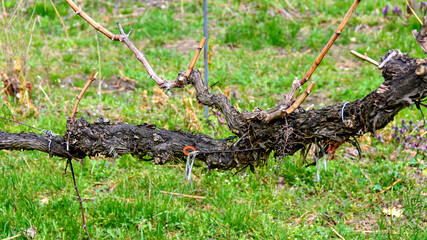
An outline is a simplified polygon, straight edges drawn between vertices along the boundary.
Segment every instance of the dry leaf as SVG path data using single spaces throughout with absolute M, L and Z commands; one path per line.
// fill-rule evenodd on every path
M 152 101 L 153 104 L 157 104 L 163 106 L 167 103 L 169 98 L 162 89 L 160 89 L 157 85 L 154 89 L 154 93 Z
M 37 239 L 37 228 L 34 226 L 30 226 L 30 228 L 29 228 L 23 232 L 23 234 L 25 238 Z
M 49 198 L 48 198 L 44 196 L 40 199 L 41 204 L 46 205 L 49 203 Z
M 196 89 L 194 88 L 187 88 L 187 92 L 190 93 L 191 96 L 194 96 L 196 93 Z
M 367 143 L 369 145 L 371 145 L 372 141 L 372 138 L 368 135 L 364 135 L 363 137 L 362 135 L 361 141 L 363 141 Z
M 148 99 L 148 92 L 149 91 L 146 90 L 142 91 L 140 95 L 141 95 L 141 101 L 143 104 L 147 103 Z
M 223 89 L 222 91 L 219 87 L 215 87 L 215 91 L 216 90 L 222 94 L 228 97 L 229 98 L 230 98 L 231 90 L 229 87 L 225 87 L 224 91 Z
M 381 211 L 386 215 L 391 216 L 398 218 L 402 216 L 403 212 L 403 210 L 395 208 L 395 207 L 391 208 L 385 208 Z
M 413 158 L 418 154 L 416 153 L 418 152 L 414 151 L 408 149 L 404 149 L 406 150 L 403 150 L 403 152 L 406 156 L 407 154 L 409 158 Z
M 359 156 L 359 152 L 358 152 L 357 148 L 353 147 L 349 147 L 345 148 L 345 153 L 346 153 L 348 157 L 353 158 L 357 158 Z
M 143 106 L 141 109 L 141 111 L 146 111 L 151 109 L 151 107 L 149 106 Z
M 197 115 L 193 106 L 192 105 L 192 99 L 189 98 L 185 96 L 183 96 L 184 104 L 185 102 L 186 107 L 185 111 L 186 119 L 185 123 L 187 128 L 188 128 L 192 131 L 197 130 L 201 130 L 201 126 L 202 127 L 197 117 Z
M 394 151 L 390 154 L 389 158 L 390 156 L 390 160 L 397 160 L 399 155 L 400 154 L 396 151 Z
M 14 63 L 14 69 L 16 72 L 20 72 L 22 68 L 20 59 L 19 58 L 15 60 Z

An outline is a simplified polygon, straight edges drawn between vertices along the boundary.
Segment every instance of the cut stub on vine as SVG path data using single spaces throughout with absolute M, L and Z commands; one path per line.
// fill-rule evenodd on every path
M 427 16 L 424 16 L 423 20 L 423 24 L 421 28 L 420 27 L 420 32 L 417 32 L 417 30 L 414 30 L 412 31 L 413 35 L 420 46 L 424 51 L 427 55 Z
M 415 73 L 419 76 L 426 76 L 427 74 L 427 59 L 417 59 L 416 62 L 417 66 L 416 67 Z

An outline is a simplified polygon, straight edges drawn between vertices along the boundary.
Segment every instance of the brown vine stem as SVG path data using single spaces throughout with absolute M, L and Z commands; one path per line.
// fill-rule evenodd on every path
M 55 12 L 58 17 L 65 32 L 67 40 L 69 37 L 68 32 L 63 20 L 54 3 L 53 0 L 50 0 L 51 3 L 53 7 Z
M 161 193 L 168 194 L 176 196 L 186 197 L 189 198 L 200 199 L 204 199 L 207 197 L 201 196 L 191 195 L 176 193 L 164 191 L 160 191 Z
M 95 74 L 95 67 L 94 69 L 93 67 L 92 72 L 88 81 L 85 85 L 83 89 L 82 89 L 80 93 L 77 97 L 76 102 L 73 108 L 71 116 L 71 119 L 74 119 L 76 114 L 78 105 L 80 101 L 83 97 L 84 94 L 87 90 L 93 81 L 95 80 L 98 73 Z
M 313 73 L 319 65 L 328 51 L 329 51 L 332 46 L 341 33 L 352 14 L 355 10 L 357 6 L 360 2 L 362 0 L 355 0 L 352 5 L 335 32 L 320 53 L 306 74 L 303 79 L 300 80 L 300 85 L 302 85 L 306 83 L 311 77 Z
M 311 77 L 313 73 L 319 65 L 328 51 L 329 51 L 332 46 L 341 33 L 351 16 L 354 11 L 361 0 L 355 0 L 335 32 L 320 53 L 306 74 L 299 82 L 300 86 L 306 83 Z M 304 93 L 287 109 L 281 115 L 291 114 L 294 110 L 298 108 L 301 104 L 311 92 L 314 86 L 314 82 L 311 82 Z
M 389 190 L 394 186 L 401 181 L 403 180 L 400 178 L 398 179 L 394 182 L 393 183 L 393 184 L 388 187 L 385 189 L 384 189 L 378 193 L 378 195 L 382 194 Z
M 190 75 L 195 65 L 199 55 L 203 47 L 206 40 L 205 36 L 204 38 L 203 36 L 196 50 L 196 52 L 185 74 L 186 77 L 188 78 Z
M 112 40 L 116 41 L 120 41 L 120 35 L 116 35 L 112 33 L 101 25 L 95 21 L 82 10 L 80 6 L 79 6 L 71 0 L 65 0 L 76 13 L 78 15 L 81 17 L 91 25 L 97 30 Z
M 307 88 L 295 102 L 285 111 L 286 114 L 290 114 L 297 109 L 308 96 L 311 92 L 313 88 L 315 83 L 314 82 L 310 82 Z
M 138 61 L 140 61 L 143 65 L 149 75 L 149 77 L 153 79 L 158 85 L 162 87 L 165 85 L 167 85 L 168 81 L 164 80 L 165 79 L 159 77 L 154 71 L 151 66 L 148 62 L 145 57 L 145 54 L 138 50 L 135 45 L 131 42 L 128 36 L 130 34 L 125 34 L 123 29 L 121 23 L 117 23 L 120 33 L 121 33 L 120 37 L 120 41 L 125 43 L 128 47 L 134 54 Z
M 89 240 L 91 239 L 87 229 L 85 216 L 84 213 L 83 202 L 81 197 L 80 196 L 77 186 L 75 177 L 72 163 L 72 159 L 70 158 L 68 158 L 68 163 L 70 166 L 71 171 L 73 179 L 74 185 L 75 191 L 76 189 L 77 196 L 79 200 L 82 214 L 83 228 L 84 228 L 86 233 Z
M 363 55 L 353 50 L 351 50 L 350 53 L 361 59 L 370 63 L 378 67 L 379 65 L 380 64 L 376 61 L 372 59 L 365 54 L 366 55 Z
M 117 23 L 119 28 L 120 34 L 116 35 L 112 33 L 101 25 L 95 21 L 82 10 L 81 7 L 76 4 L 71 0 L 65 0 L 76 13 L 78 15 L 86 21 L 97 30 L 112 40 L 121 42 L 125 43 L 128 47 L 134 54 L 137 59 L 142 63 L 148 74 L 160 87 L 167 90 L 171 88 L 178 87 L 183 87 L 189 83 L 184 79 L 177 79 L 173 81 L 168 81 L 160 77 L 155 73 L 153 69 L 149 63 L 146 59 L 144 53 L 138 50 L 129 38 L 129 34 L 125 34 L 122 27 L 120 23 Z M 190 66 L 194 66 L 201 49 L 200 50 L 200 46 L 197 50 L 192 62 L 191 62 Z M 191 72 L 191 70 L 188 75 L 187 78 Z
M 416 13 L 415 12 L 409 3 L 408 0 L 405 0 L 407 5 L 412 13 L 420 23 L 420 24 L 424 24 L 423 23 Z

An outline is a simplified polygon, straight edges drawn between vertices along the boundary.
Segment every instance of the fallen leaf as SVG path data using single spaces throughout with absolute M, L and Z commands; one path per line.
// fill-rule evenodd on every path
M 167 102 L 168 103 L 169 98 L 166 94 L 160 87 L 156 86 L 154 89 L 154 95 L 153 93 L 152 103 L 156 105 L 164 106 Z
M 49 203 L 49 198 L 45 197 L 42 197 L 40 200 L 41 204 L 46 205 Z
M 25 238 L 37 239 L 37 228 L 34 226 L 30 226 L 30 228 L 29 228 L 23 232 L 23 234 Z
M 403 150 L 403 153 L 408 155 L 408 158 L 414 158 L 417 154 L 417 152 L 412 150 L 406 149 L 407 150 Z
M 385 208 L 381 211 L 386 215 L 391 216 L 398 218 L 402 216 L 403 210 L 395 208 L 395 207 L 391 208 Z
M 365 144 L 363 144 L 362 147 L 363 150 L 367 152 L 369 149 L 370 151 L 370 146 Z
M 14 63 L 14 69 L 16 72 L 20 72 L 22 67 L 21 64 L 21 62 L 19 58 L 15 60 Z
M 396 151 L 393 151 L 390 155 L 390 157 L 389 155 L 390 160 L 397 160 L 399 155 L 400 154 Z

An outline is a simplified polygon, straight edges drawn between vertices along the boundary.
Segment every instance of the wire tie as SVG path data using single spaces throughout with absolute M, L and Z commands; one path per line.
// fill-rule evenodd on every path
M 193 147 L 191 146 L 186 146 L 185 148 L 184 146 L 183 153 L 188 156 L 191 152 L 189 153 L 186 151 L 189 149 L 193 150 L 191 151 L 193 152 L 197 150 Z
M 186 179 L 187 181 L 191 181 L 191 175 L 192 169 L 196 155 L 200 152 L 198 151 L 192 151 L 194 152 L 190 152 L 187 157 L 186 168 Z
M 316 165 L 317 169 L 316 176 L 317 182 L 320 182 L 320 177 L 319 162 L 319 158 L 316 157 Z
M 346 102 L 346 104 L 345 102 L 341 110 L 341 117 L 344 124 L 345 124 L 344 116 L 344 112 L 345 106 L 350 102 Z
M 50 155 L 51 151 L 51 145 L 52 141 L 49 137 L 48 141 L 49 139 L 48 148 L 48 152 Z

